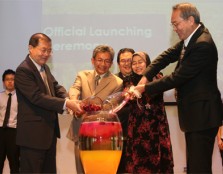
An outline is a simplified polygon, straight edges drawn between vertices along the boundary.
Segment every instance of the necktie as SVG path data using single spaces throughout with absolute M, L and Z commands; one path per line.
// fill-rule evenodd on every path
M 98 86 L 100 78 L 101 78 L 100 75 L 97 75 L 95 78 L 95 86 Z
M 47 78 L 44 67 L 42 66 L 40 70 L 40 73 L 45 85 L 47 89 L 47 94 L 51 95 L 50 89 L 48 83 Z
M 3 128 L 7 127 L 8 122 L 9 120 L 10 114 L 11 102 L 11 98 L 12 94 L 10 92 L 8 95 L 9 97 L 8 98 L 6 110 L 5 116 L 3 124 Z
M 178 61 L 177 68 L 179 66 L 184 56 L 186 47 L 185 46 L 184 44 L 183 47 L 181 51 L 179 62 Z M 175 91 L 175 97 L 177 101 L 178 93 L 177 89 L 176 88 Z
M 180 58 L 181 61 L 185 53 L 185 50 L 186 48 L 184 44 L 183 47 L 181 51 Z

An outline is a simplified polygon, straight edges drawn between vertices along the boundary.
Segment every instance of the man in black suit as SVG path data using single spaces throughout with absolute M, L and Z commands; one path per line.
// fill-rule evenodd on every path
M 51 55 L 52 49 L 51 39 L 46 35 L 42 33 L 37 33 L 32 35 L 29 41 L 29 53 L 24 61 L 17 67 L 15 78 L 15 84 L 18 102 L 17 132 L 16 143 L 20 146 L 21 158 L 20 156 L 21 173 L 56 173 L 56 147 L 57 137 L 60 138 L 60 132 L 58 120 L 58 113 L 62 113 L 67 108 L 74 110 L 81 110 L 76 101 L 66 99 L 67 95 L 65 88 L 58 84 L 58 83 L 51 73 L 49 67 L 45 64 Z
M 120 49 L 117 55 L 117 62 L 120 72 L 116 74 L 119 77 L 123 80 L 123 87 L 127 87 L 131 85 L 130 83 L 131 83 L 132 74 L 132 70 L 131 66 L 132 56 L 135 52 L 132 48 L 123 48 L 121 49 Z M 127 132 L 127 124 L 129 111 L 128 106 L 128 104 L 117 113 L 122 124 L 123 132 L 124 136 L 126 136 Z
M 133 55 L 135 51 L 131 48 L 124 48 L 120 49 L 117 55 L 117 62 L 120 72 L 116 74 L 119 77 L 123 80 L 123 86 L 126 87 L 130 85 L 132 76 L 132 70 L 131 66 L 132 56 Z M 128 104 L 126 104 L 117 114 L 120 120 L 122 126 L 123 132 L 124 141 L 123 142 L 123 148 L 121 160 L 119 165 L 117 173 L 126 173 L 125 168 L 125 161 L 126 161 L 124 157 L 125 157 L 126 140 L 128 125 L 128 118 L 130 109 Z
M 142 92 L 144 91 L 149 94 L 159 93 L 176 87 L 177 95 L 177 101 L 180 129 L 185 132 L 187 164 L 187 173 L 212 173 L 212 156 L 215 139 L 218 129 L 222 122 L 223 113 L 221 103 L 221 96 L 217 86 L 217 71 L 218 53 L 214 42 L 208 30 L 200 21 L 200 16 L 198 11 L 195 6 L 189 3 L 181 3 L 174 6 L 172 10 L 171 22 L 174 30 L 178 35 L 181 41 L 177 43 L 172 47 L 160 54 L 149 66 L 144 73 L 144 76 L 139 83 L 136 89 Z M 150 82 L 155 75 L 171 63 L 175 62 L 179 61 L 173 73 L 162 78 L 156 81 Z

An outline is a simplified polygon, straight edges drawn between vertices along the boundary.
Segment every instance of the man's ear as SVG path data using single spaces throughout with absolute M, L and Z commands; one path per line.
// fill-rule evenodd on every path
M 195 22 L 195 20 L 193 16 L 190 16 L 187 20 L 189 21 L 192 26 Z
M 93 58 L 91 58 L 92 65 L 96 64 L 95 63 L 95 59 Z
M 28 51 L 30 52 L 33 48 L 33 46 L 31 45 L 28 46 Z

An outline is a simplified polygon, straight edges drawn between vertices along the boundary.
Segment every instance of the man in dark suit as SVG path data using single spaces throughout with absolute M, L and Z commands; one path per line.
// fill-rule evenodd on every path
M 132 67 L 131 69 L 132 55 L 136 52 L 131 48 L 123 48 L 121 49 L 120 49 L 117 55 L 117 62 L 120 72 L 116 74 L 117 76 L 123 80 L 123 87 L 127 87 L 130 85 L 132 77 Z M 128 118 L 130 109 L 128 104 L 126 104 L 121 110 L 117 112 L 117 114 L 120 120 L 122 126 L 123 132 L 124 141 L 123 142 L 123 148 L 122 155 L 117 173 L 126 173 L 125 170 L 125 158 L 126 138 L 128 126 Z
M 156 58 L 146 70 L 143 77 L 136 88 L 141 92 L 145 91 L 146 93 L 151 94 L 159 93 L 176 87 L 177 95 L 177 100 L 180 129 L 185 132 L 187 164 L 187 173 L 212 173 L 212 157 L 215 138 L 219 127 L 222 122 L 223 113 L 221 103 L 221 96 L 217 86 L 217 71 L 218 53 L 214 42 L 208 30 L 200 21 L 200 16 L 196 7 L 189 3 L 182 3 L 173 6 L 171 21 L 174 30 L 178 35 L 181 41 L 176 44 L 172 47 L 165 51 Z M 153 82 L 150 82 L 155 75 L 163 68 L 176 61 L 179 61 L 173 73 Z
M 124 48 L 120 49 L 117 55 L 117 61 L 120 72 L 116 74 L 117 76 L 123 80 L 123 87 L 127 87 L 131 85 L 132 72 L 131 63 L 132 59 L 132 55 L 133 55 L 135 51 L 131 48 Z M 122 124 L 123 131 L 123 135 L 126 136 L 127 132 L 127 127 L 128 117 L 129 111 L 128 104 L 127 104 L 117 113 Z
M 80 110 L 79 106 L 75 101 L 66 99 L 67 95 L 65 88 L 59 85 L 51 73 L 49 67 L 45 64 L 51 55 L 52 49 L 51 39 L 46 35 L 42 33 L 37 33 L 32 35 L 29 41 L 29 53 L 24 61 L 17 67 L 15 78 L 15 84 L 18 102 L 17 133 L 16 142 L 20 147 L 21 156 L 20 160 L 21 166 L 21 173 L 56 173 L 56 147 L 57 137 L 60 137 L 60 132 L 58 120 L 58 113 L 62 113 L 67 108 L 74 110 Z

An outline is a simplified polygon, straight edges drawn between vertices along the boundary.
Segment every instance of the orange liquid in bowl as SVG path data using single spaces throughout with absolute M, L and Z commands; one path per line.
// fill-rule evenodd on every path
M 120 160 L 122 152 L 122 130 L 120 122 L 93 121 L 95 122 L 82 122 L 79 133 L 80 141 L 80 155 L 84 170 L 86 174 L 116 174 L 117 170 Z
M 81 151 L 80 154 L 82 162 L 82 163 L 84 167 L 85 174 L 116 174 L 117 170 L 120 160 L 122 152 L 121 150 L 115 150 L 117 151 L 111 150 L 96 150 L 94 151 Z

